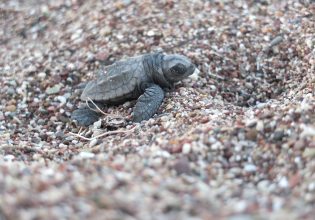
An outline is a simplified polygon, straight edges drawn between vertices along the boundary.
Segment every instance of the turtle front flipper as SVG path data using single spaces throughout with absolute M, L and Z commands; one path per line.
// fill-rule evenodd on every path
M 83 107 L 85 108 L 78 109 L 72 112 L 71 119 L 77 121 L 78 125 L 87 127 L 95 122 L 100 118 L 101 114 L 101 113 L 94 111 L 87 107 Z
M 135 122 L 139 122 L 143 120 L 147 120 L 153 116 L 156 113 L 164 98 L 164 92 L 161 87 L 155 84 L 149 84 L 142 95 L 138 98 L 134 111 L 133 120 Z

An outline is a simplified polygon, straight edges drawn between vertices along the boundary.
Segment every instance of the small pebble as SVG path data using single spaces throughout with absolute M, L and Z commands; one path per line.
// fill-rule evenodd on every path
M 178 159 L 176 163 L 175 162 L 173 169 L 174 167 L 174 169 L 178 175 L 183 174 L 189 174 L 191 173 L 191 169 L 189 165 L 189 162 L 187 158 L 181 158 L 179 159 Z
M 246 164 L 244 167 L 244 169 L 245 171 L 250 173 L 255 172 L 256 172 L 257 168 L 255 165 L 251 164 Z
M 57 99 L 60 103 L 62 105 L 66 104 L 67 98 L 63 96 L 57 96 Z
M 59 93 L 60 90 L 62 86 L 61 84 L 58 84 L 52 87 L 47 88 L 46 91 L 47 94 L 50 95 Z
M 315 182 L 313 182 L 309 184 L 308 187 L 308 191 L 315 191 Z
M 185 143 L 184 145 L 183 143 L 182 152 L 184 154 L 189 154 L 191 151 L 191 144 L 187 143 Z
M 14 105 L 9 105 L 5 107 L 5 111 L 8 112 L 15 112 L 16 110 L 16 106 Z
M 98 140 L 96 139 L 93 139 L 91 142 L 90 140 L 89 147 L 94 147 L 98 142 Z
M 89 159 L 94 158 L 95 154 L 90 152 L 83 151 L 79 153 L 78 158 L 83 159 Z
M 13 155 L 7 154 L 9 155 L 5 155 L 4 158 L 5 161 L 9 161 L 9 162 L 15 159 L 15 156 Z
M 155 35 L 155 34 L 154 30 L 149 30 L 147 33 L 147 35 L 151 37 Z
M 289 187 L 289 183 L 287 178 L 286 177 L 282 177 L 279 182 L 280 183 L 278 183 L 281 188 L 288 188 Z

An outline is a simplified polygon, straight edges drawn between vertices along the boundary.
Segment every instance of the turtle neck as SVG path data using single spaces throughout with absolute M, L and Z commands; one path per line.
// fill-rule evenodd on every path
M 150 76 L 154 83 L 155 83 L 161 86 L 162 87 L 171 88 L 173 87 L 173 83 L 167 79 L 163 73 L 163 57 L 164 57 L 163 53 L 159 52 L 160 53 L 154 53 L 145 55 L 143 61 L 144 69 Z

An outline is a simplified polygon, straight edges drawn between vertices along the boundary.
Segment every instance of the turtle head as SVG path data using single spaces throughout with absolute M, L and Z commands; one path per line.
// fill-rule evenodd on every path
M 174 54 L 176 55 L 165 55 L 163 58 L 162 67 L 164 76 L 169 82 L 174 83 L 179 81 L 185 78 L 194 73 L 194 72 L 196 68 L 195 66 L 187 57 L 180 55 Z

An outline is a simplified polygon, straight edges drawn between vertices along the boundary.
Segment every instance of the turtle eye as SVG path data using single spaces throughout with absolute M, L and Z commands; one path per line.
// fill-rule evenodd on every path
M 180 75 L 180 74 L 184 74 L 185 72 L 185 66 L 181 64 L 178 64 L 174 66 L 170 69 L 172 73 Z

